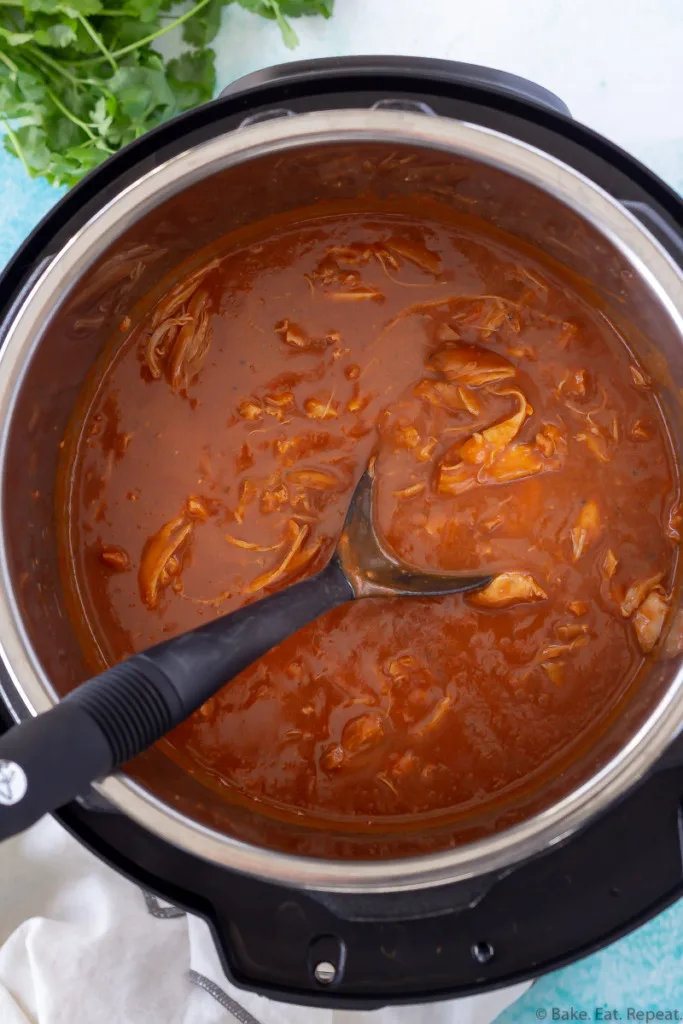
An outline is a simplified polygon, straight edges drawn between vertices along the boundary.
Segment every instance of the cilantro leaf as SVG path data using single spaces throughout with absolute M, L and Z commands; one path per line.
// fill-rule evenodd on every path
M 183 37 L 184 41 L 196 47 L 203 48 L 214 40 L 220 28 L 222 9 L 225 4 L 226 0 L 210 0 L 209 4 L 203 10 L 200 17 L 188 20 L 183 27 Z
M 11 47 L 17 47 L 29 42 L 33 39 L 33 32 L 11 32 L 0 25 L 0 37 Z
M 168 82 L 175 96 L 179 111 L 184 111 L 212 99 L 216 84 L 215 55 L 210 48 L 183 55 L 170 61 L 167 66 L 167 74 Z
M 0 128 L 5 128 L 4 148 L 20 159 L 30 176 L 41 176 L 58 185 L 72 185 L 112 153 L 174 115 L 211 99 L 216 87 L 215 54 L 209 45 L 219 32 L 223 7 L 234 0 L 95 0 L 0 0 Z M 288 18 L 314 14 L 330 17 L 334 0 L 237 0 L 246 10 L 278 23 L 286 46 L 294 47 L 298 40 Z M 154 42 L 171 31 L 186 49 L 170 60 L 154 50 Z
M 36 29 L 33 37 L 36 43 L 44 47 L 60 49 L 75 44 L 77 37 L 77 25 L 72 19 L 64 20 L 66 21 L 47 23 L 45 27 L 41 27 Z
M 293 17 L 317 15 L 321 15 L 326 18 L 330 18 L 333 14 L 334 0 L 279 0 L 281 10 L 283 15 L 289 17 Z

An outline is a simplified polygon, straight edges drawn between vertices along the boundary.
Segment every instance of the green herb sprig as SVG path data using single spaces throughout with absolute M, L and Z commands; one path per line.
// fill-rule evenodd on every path
M 215 54 L 210 45 L 220 29 L 222 8 L 233 1 L 257 15 L 278 22 L 286 46 L 295 48 L 299 39 L 287 18 L 308 15 L 331 16 L 334 0 L 192 0 L 190 7 L 178 7 L 173 0 L 126 0 L 122 3 L 89 0 L 0 0 L 0 124 L 5 130 L 4 145 L 8 152 L 19 158 L 31 177 L 43 176 L 53 184 L 71 186 L 112 153 L 160 123 L 213 97 L 216 85 Z M 152 47 L 159 38 L 172 30 L 180 30 L 185 49 L 180 56 L 167 60 Z

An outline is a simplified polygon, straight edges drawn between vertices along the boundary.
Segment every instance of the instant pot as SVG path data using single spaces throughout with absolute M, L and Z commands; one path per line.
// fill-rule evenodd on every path
M 256 73 L 230 87 L 218 100 L 167 123 L 112 157 L 61 200 L 15 255 L 0 284 L 0 481 L 3 520 L 0 559 L 3 726 L 46 709 L 87 675 L 62 600 L 53 520 L 55 476 L 61 437 L 85 377 L 122 318 L 180 261 L 228 231 L 261 218 L 322 202 L 368 197 L 398 211 L 406 196 L 482 218 L 545 252 L 587 283 L 656 382 L 677 449 L 683 447 L 683 203 L 661 181 L 617 147 L 574 121 L 560 99 L 530 82 L 487 69 L 432 60 L 369 57 L 296 63 Z M 663 909 L 683 892 L 681 813 L 683 809 L 683 668 L 672 636 L 599 736 L 539 778 L 532 793 L 502 801 L 495 817 L 359 834 L 311 831 L 220 796 L 156 748 L 57 814 L 77 839 L 137 884 L 209 922 L 226 974 L 236 983 L 271 997 L 314 1005 L 369 1009 L 388 1003 L 451 998 L 534 977 L 609 943 Z

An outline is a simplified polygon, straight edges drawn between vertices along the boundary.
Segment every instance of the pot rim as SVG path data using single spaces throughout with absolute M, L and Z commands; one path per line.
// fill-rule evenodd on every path
M 683 342 L 683 272 L 640 222 L 604 190 L 559 160 L 517 139 L 478 125 L 439 116 L 388 109 L 322 111 L 277 117 L 225 133 L 183 152 L 141 176 L 102 207 L 49 262 L 18 308 L 8 329 L 0 357 L 0 506 L 5 507 L 4 467 L 15 400 L 32 353 L 59 302 L 93 262 L 122 233 L 150 209 L 208 175 L 269 153 L 318 144 L 347 142 L 421 146 L 465 156 L 513 174 L 549 194 L 587 221 L 627 258 L 672 321 Z M 506 869 L 558 844 L 607 807 L 642 778 L 663 753 L 683 725 L 683 665 L 663 697 L 628 743 L 582 785 L 542 812 L 506 830 L 445 852 L 392 860 L 362 861 L 326 860 L 289 854 L 250 845 L 193 821 L 121 774 L 98 782 L 95 788 L 116 808 L 166 840 L 216 864 L 273 882 L 315 891 L 365 893 L 410 890 L 452 883 Z M 10 581 L 4 532 L 0 530 L 0 656 L 19 699 L 28 715 L 48 710 L 57 700 L 36 659 L 23 625 Z

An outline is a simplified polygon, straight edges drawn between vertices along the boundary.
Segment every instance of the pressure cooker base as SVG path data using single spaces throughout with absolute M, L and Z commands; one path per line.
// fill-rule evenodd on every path
M 532 978 L 589 954 L 627 933 L 683 895 L 683 860 L 681 819 L 683 799 L 683 748 L 670 761 L 680 763 L 655 774 L 617 808 L 570 841 L 500 878 L 477 901 L 477 888 L 447 887 L 430 891 L 358 897 L 347 894 L 333 897 L 334 912 L 325 903 L 326 897 L 278 887 L 238 875 L 170 846 L 119 813 L 88 810 L 73 803 L 57 817 L 86 846 L 131 880 L 180 907 L 205 918 L 212 930 L 226 975 L 236 984 L 276 999 L 319 1006 L 371 1009 L 390 1003 L 440 1000 L 473 994 Z M 332 982 L 318 981 L 315 970 L 320 963 L 332 963 L 336 973 Z
M 534 977 L 594 951 L 644 922 L 682 895 L 683 745 L 680 741 L 657 771 L 613 809 L 573 838 L 503 876 L 443 888 L 368 896 L 310 894 L 248 878 L 185 852 L 103 804 L 70 804 L 57 816 L 79 841 L 138 885 L 208 921 L 227 975 L 236 983 L 277 999 L 320 1006 L 369 1009 L 396 1002 L 421 1002 L 471 994 Z M 144 173 L 192 145 L 237 128 L 244 119 L 266 118 L 274 114 L 400 102 L 503 131 L 576 168 L 641 217 L 680 263 L 683 211 L 680 199 L 628 155 L 569 119 L 560 100 L 516 81 L 458 74 L 440 62 L 420 62 L 405 58 L 364 58 L 294 66 L 238 84 L 223 100 L 174 120 L 121 151 L 64 198 L 23 245 L 2 276 L 0 313 L 5 319 L 37 268 L 113 196 Z M 7 676 L 1 675 L 4 700 L 20 716 L 20 701 Z

